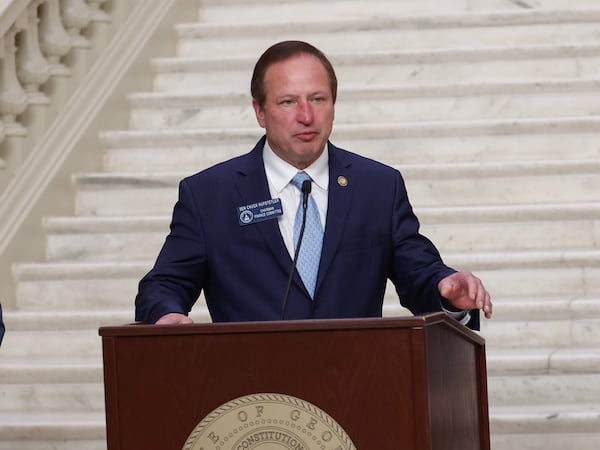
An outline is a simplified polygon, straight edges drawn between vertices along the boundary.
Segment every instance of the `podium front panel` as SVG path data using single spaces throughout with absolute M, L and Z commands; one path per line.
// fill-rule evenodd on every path
M 446 359 L 444 347 L 451 343 L 467 355 L 469 377 L 476 380 L 476 359 L 483 346 L 458 334 L 435 344 L 440 350 L 430 351 L 436 337 L 427 337 L 428 323 L 425 319 L 366 320 L 310 321 L 245 324 L 212 324 L 172 327 L 138 326 L 101 329 L 104 348 L 107 425 L 109 450 L 126 450 L 138 448 L 158 448 L 162 450 L 180 450 L 195 426 L 212 411 L 239 397 L 263 393 L 283 394 L 307 401 L 329 414 L 346 432 L 356 447 L 362 450 L 437 449 L 452 450 L 445 440 L 443 448 L 436 446 L 436 431 L 446 432 L 448 425 L 438 419 L 438 414 L 446 415 L 447 400 L 457 396 L 455 391 L 443 392 L 445 386 L 456 381 L 443 382 L 449 367 L 438 361 L 438 356 Z M 471 407 L 481 401 L 480 384 L 458 393 L 462 396 L 468 393 L 459 405 Z M 481 425 L 481 419 L 477 415 L 467 431 L 470 440 Z M 478 444 L 461 450 L 486 448 Z M 430 321 L 444 327 L 445 321 Z

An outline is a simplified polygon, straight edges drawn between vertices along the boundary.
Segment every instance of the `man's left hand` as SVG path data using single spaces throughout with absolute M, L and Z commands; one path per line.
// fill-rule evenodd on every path
M 481 280 L 469 272 L 457 272 L 442 279 L 438 284 L 438 288 L 441 295 L 452 305 L 456 308 L 464 310 L 473 309 L 478 309 L 482 310 L 486 318 L 490 319 L 492 315 L 492 304 L 489 292 L 485 288 Z

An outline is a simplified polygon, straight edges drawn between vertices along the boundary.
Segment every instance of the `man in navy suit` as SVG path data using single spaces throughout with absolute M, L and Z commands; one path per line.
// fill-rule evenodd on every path
M 475 330 L 479 327 L 479 309 L 489 318 L 493 312 L 490 296 L 480 280 L 469 272 L 459 272 L 445 265 L 433 244 L 419 233 L 419 223 L 412 210 L 401 174 L 395 169 L 336 147 L 329 140 L 333 125 L 337 83 L 333 68 L 323 53 L 309 44 L 298 41 L 286 41 L 274 45 L 263 54 L 255 66 L 251 84 L 254 110 L 259 124 L 267 132 L 250 153 L 219 164 L 187 178 L 180 183 L 178 200 L 174 208 L 170 232 L 152 270 L 140 281 L 136 304 L 136 320 L 148 323 L 167 324 L 190 323 L 189 312 L 203 290 L 212 320 L 216 322 L 290 319 L 380 317 L 387 280 L 392 280 L 402 304 L 414 314 L 445 311 Z M 318 272 L 313 294 L 293 268 L 294 250 L 293 226 L 299 201 L 303 194 L 289 182 L 300 170 L 311 176 L 311 195 L 316 204 L 323 229 L 321 257 L 315 260 Z

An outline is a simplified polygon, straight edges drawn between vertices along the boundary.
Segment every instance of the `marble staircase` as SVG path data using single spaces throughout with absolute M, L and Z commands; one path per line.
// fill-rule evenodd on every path
M 147 62 L 155 73 L 153 92 L 131 92 L 129 130 L 105 130 L 100 137 L 104 171 L 74 173 L 75 215 L 45 218 L 46 260 L 15 265 L 17 309 L 4 312 L 8 330 L 0 354 L 0 450 L 61 449 L 105 449 L 101 353 L 97 327 L 133 321 L 133 302 L 139 278 L 149 269 L 166 234 L 179 179 L 216 162 L 246 152 L 262 134 L 255 122 L 248 92 L 252 65 L 269 44 L 285 38 L 306 39 L 326 51 L 336 67 L 340 84 L 333 141 L 343 147 L 398 167 L 405 176 L 411 200 L 424 228 L 451 266 L 474 271 L 487 285 L 495 299 L 495 318 L 482 324 L 488 355 L 490 413 L 493 450 L 600 449 L 600 150 L 597 135 L 600 125 L 600 10 L 584 0 L 453 0 L 301 1 L 203 0 L 197 19 L 176 27 L 177 55 Z M 386 299 L 386 315 L 406 315 L 390 291 Z M 197 321 L 210 320 L 201 301 L 192 313 Z

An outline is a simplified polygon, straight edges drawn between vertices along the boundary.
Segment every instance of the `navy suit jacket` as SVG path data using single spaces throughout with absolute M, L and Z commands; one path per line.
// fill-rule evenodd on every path
M 179 187 L 179 198 L 174 208 L 171 228 L 153 269 L 140 281 L 136 304 L 136 320 L 152 324 L 165 314 L 174 312 L 188 314 L 203 289 L 211 317 L 214 322 L 273 320 L 280 319 L 284 294 L 292 263 L 275 219 L 241 226 L 236 208 L 271 199 L 262 156 L 264 136 L 251 152 L 215 166 L 182 180 Z M 328 206 L 323 246 L 314 299 L 310 297 L 298 274 L 294 273 L 284 319 L 380 317 L 387 280 L 392 279 L 402 304 L 416 314 L 441 311 L 441 299 L 437 286 L 440 280 L 455 271 L 443 263 L 434 245 L 419 233 L 419 223 L 412 210 L 401 174 L 396 169 L 338 148 L 329 143 L 329 177 Z M 471 328 L 478 328 L 478 315 L 472 313 Z M 338 177 L 345 177 L 347 184 L 337 182 Z

